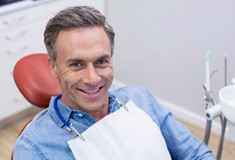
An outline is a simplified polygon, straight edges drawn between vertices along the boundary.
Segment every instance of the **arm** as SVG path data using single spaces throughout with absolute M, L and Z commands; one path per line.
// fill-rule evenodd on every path
M 160 123 L 158 124 L 160 128 L 167 145 L 169 151 L 172 157 L 172 159 L 179 160 L 191 160 L 198 159 L 215 160 L 215 158 L 212 153 L 210 149 L 202 142 L 190 133 L 190 132 L 187 128 L 177 121 L 174 118 L 171 112 L 170 112 L 165 108 L 158 102 L 157 101 L 151 92 L 149 92 L 149 97 L 155 113 L 157 121 Z

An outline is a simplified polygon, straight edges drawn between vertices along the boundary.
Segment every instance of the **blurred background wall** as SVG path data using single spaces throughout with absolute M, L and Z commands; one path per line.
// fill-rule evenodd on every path
M 176 1 L 172 0 L 149 0 L 145 1 L 141 0 L 119 0 L 117 1 L 106 1 L 106 14 L 109 22 L 114 28 L 116 32 L 116 40 L 114 58 L 114 64 L 115 80 L 124 84 L 136 84 L 149 87 L 156 95 L 160 99 L 174 112 L 177 117 L 200 126 L 204 125 L 205 118 L 204 113 L 205 109 L 203 84 L 205 83 L 205 71 L 204 54 L 210 49 L 210 71 L 217 71 L 211 79 L 211 84 L 216 100 L 218 91 L 224 86 L 224 55 L 226 52 L 228 59 L 228 85 L 231 81 L 235 74 L 235 1 L 231 0 L 227 0 L 223 1 L 219 0 L 180 0 Z

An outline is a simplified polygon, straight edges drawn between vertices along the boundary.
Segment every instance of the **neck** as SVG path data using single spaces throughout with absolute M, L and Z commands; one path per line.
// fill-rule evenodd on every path
M 92 112 L 89 113 L 95 120 L 97 122 L 101 119 L 105 117 L 108 113 L 108 107 L 107 109 L 99 111 L 96 111 L 92 113 Z

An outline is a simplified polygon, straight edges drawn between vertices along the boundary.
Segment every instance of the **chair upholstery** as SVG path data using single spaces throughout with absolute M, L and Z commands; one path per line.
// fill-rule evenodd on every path
M 52 74 L 50 70 L 48 58 L 48 55 L 43 53 L 34 53 L 36 54 L 31 54 L 24 57 L 19 60 L 16 64 L 13 71 L 13 77 L 16 84 L 19 90 L 25 98 L 28 101 L 32 104 L 36 106 L 41 108 L 45 108 L 48 107 L 48 106 L 51 96 L 58 95 L 61 91 L 59 85 L 58 79 L 55 78 Z

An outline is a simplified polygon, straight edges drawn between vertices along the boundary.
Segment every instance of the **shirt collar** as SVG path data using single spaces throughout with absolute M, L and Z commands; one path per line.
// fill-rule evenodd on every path
M 109 114 L 114 112 L 115 111 L 121 107 L 119 106 L 117 97 L 111 92 L 109 92 L 109 107 L 108 108 Z
M 66 105 L 60 101 L 60 98 L 57 102 L 57 107 L 62 116 L 65 120 L 67 122 L 68 122 L 72 114 L 76 112 L 78 114 L 80 113 L 84 115 L 88 113 L 79 110 L 75 110 L 70 108 Z M 64 125 L 64 124 L 60 119 L 56 113 L 54 109 L 55 102 L 55 98 L 58 96 L 54 97 L 52 97 L 50 101 L 49 112 L 57 124 L 61 127 L 65 126 Z M 112 93 L 110 92 L 108 93 L 109 99 L 109 104 L 108 108 L 109 114 L 112 113 L 120 108 L 120 106 L 118 105 L 116 96 Z

